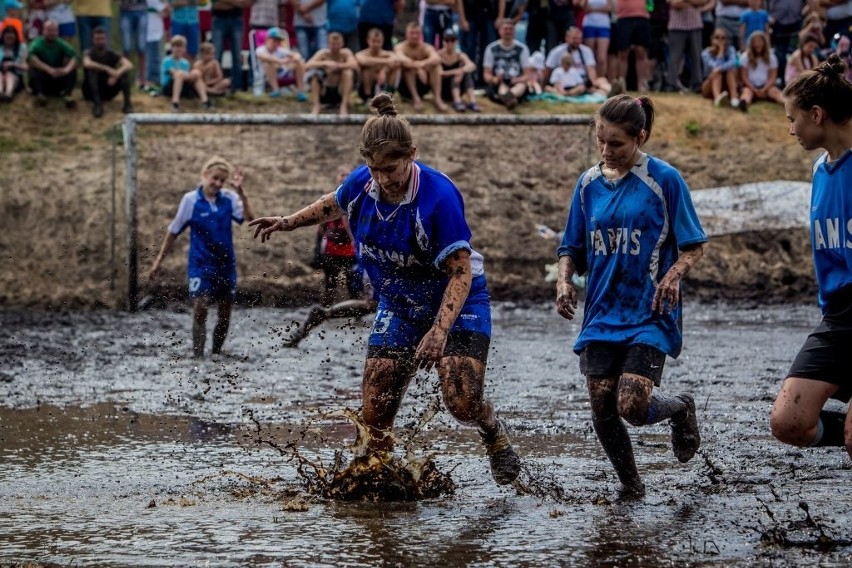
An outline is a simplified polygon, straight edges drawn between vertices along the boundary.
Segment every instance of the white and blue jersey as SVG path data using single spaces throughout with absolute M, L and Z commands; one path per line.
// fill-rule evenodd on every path
M 355 239 L 358 262 L 366 271 L 378 297 L 379 307 L 370 344 L 419 341 L 419 337 L 378 339 L 377 332 L 392 328 L 392 320 L 401 319 L 415 325 L 419 333 L 427 331 L 437 314 L 448 283 L 444 262 L 453 253 L 460 250 L 469 251 L 472 271 L 471 289 L 463 308 L 451 331 L 461 330 L 478 332 L 490 336 L 490 304 L 483 267 L 483 256 L 470 246 L 471 233 L 464 216 L 464 205 L 460 192 L 446 175 L 414 161 L 408 191 L 400 204 L 390 204 L 380 201 L 380 189 L 365 165 L 356 169 L 336 191 L 336 202 L 348 215 L 350 227 Z
M 559 256 L 570 255 L 580 275 L 588 271 L 584 321 L 574 348 L 578 354 L 591 342 L 606 342 L 627 345 L 648 345 L 676 358 L 682 347 L 681 318 L 681 303 L 667 315 L 651 311 L 657 285 L 678 258 L 679 249 L 708 241 L 694 209 L 688 187 L 676 169 L 661 160 L 644 154 L 626 176 L 614 182 L 607 180 L 602 173 L 600 163 L 581 175 L 575 188 L 563 238 L 557 252 Z
M 823 314 L 842 312 L 847 311 L 848 305 L 833 305 L 833 300 L 845 304 L 848 300 L 852 283 L 852 197 L 849 193 L 852 188 L 852 149 L 848 149 L 839 159 L 833 162 L 827 162 L 827 152 L 814 162 L 810 220 L 812 249 L 819 291 L 819 304 Z
M 208 296 L 216 298 L 225 297 L 236 297 L 236 263 L 232 233 L 232 221 L 242 224 L 244 220 L 243 203 L 239 196 L 231 190 L 220 190 L 213 200 L 207 201 L 200 186 L 183 196 L 174 219 L 168 227 L 170 233 L 177 235 L 188 227 L 191 229 L 188 262 L 189 293 L 191 297 Z

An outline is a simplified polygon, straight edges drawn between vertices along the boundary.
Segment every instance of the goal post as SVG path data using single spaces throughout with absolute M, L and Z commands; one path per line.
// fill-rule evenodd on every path
M 126 116 L 123 123 L 123 139 L 126 157 L 125 165 L 127 264 L 127 305 L 130 312 L 136 311 L 139 299 L 138 252 L 138 220 L 137 216 L 138 194 L 139 126 L 144 125 L 224 125 L 247 126 L 256 125 L 290 127 L 296 128 L 310 126 L 360 126 L 372 115 L 356 114 L 347 116 L 296 114 L 131 114 Z M 404 115 L 411 125 L 421 125 L 455 127 L 516 126 L 587 126 L 592 122 L 589 114 L 473 114 L 437 115 Z

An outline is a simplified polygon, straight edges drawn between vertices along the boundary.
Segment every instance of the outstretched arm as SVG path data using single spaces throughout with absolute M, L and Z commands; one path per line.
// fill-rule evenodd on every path
M 249 223 L 249 226 L 256 226 L 255 239 L 260 235 L 262 243 L 269 239 L 272 233 L 279 231 L 291 231 L 298 228 L 317 224 L 339 218 L 345 213 L 338 205 L 336 199 L 336 194 L 332 192 L 324 196 L 312 204 L 289 216 L 283 217 L 264 217 L 258 218 Z

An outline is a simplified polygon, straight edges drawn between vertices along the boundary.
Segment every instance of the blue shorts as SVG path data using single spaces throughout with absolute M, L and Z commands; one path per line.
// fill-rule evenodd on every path
M 188 284 L 189 295 L 192 299 L 203 297 L 210 298 L 214 300 L 234 300 L 236 297 L 236 286 L 237 278 L 235 266 L 231 271 L 226 270 L 215 274 L 208 273 L 189 273 Z
M 413 354 L 422 338 L 433 325 L 433 318 L 421 318 L 414 320 L 401 315 L 380 299 L 369 340 L 368 357 L 389 358 Z M 486 362 L 491 333 L 491 321 L 490 302 L 486 295 L 484 299 L 469 298 L 449 332 L 445 355 L 470 356 Z
M 595 39 L 599 38 L 604 39 L 609 39 L 611 36 L 611 28 L 605 27 L 584 26 L 582 29 L 583 39 Z
M 172 21 L 171 26 L 171 36 L 180 35 L 184 36 L 187 40 L 187 53 L 193 57 L 197 56 L 199 48 L 200 38 L 200 23 L 185 23 Z
M 58 27 L 58 31 L 59 37 L 64 38 L 72 38 L 76 36 L 76 22 L 67 22 L 69 23 L 60 24 Z

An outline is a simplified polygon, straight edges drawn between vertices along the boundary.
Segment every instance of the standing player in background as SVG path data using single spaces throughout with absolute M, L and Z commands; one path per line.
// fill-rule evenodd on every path
M 693 207 L 688 188 L 678 171 L 665 162 L 642 152 L 641 148 L 649 138 L 654 119 L 654 108 L 650 98 L 621 95 L 608 99 L 600 108 L 595 119 L 597 143 L 603 160 L 583 174 L 576 185 L 563 239 L 558 251 L 557 310 L 565 319 L 574 319 L 578 296 L 571 277 L 587 272 L 587 290 L 583 323 L 573 350 L 580 356 L 580 370 L 587 378 L 594 429 L 622 484 L 624 497 L 638 497 L 645 493 L 635 462 L 630 437 L 622 419 L 635 426 L 654 424 L 670 418 L 673 451 L 680 463 L 689 461 L 701 445 L 693 396 L 685 394 L 675 396 L 653 392 L 660 384 L 666 356 L 678 357 L 682 344 L 681 280 L 703 255 L 707 239 Z
M 338 189 L 305 208 L 287 217 L 262 217 L 251 223 L 263 243 L 274 233 L 322 223 L 347 214 L 357 247 L 358 257 L 377 292 L 379 304 L 369 341 L 362 388 L 362 417 L 371 435 L 366 445 L 369 452 L 382 453 L 394 449 L 393 424 L 405 391 L 418 368 L 437 369 L 444 403 L 452 415 L 463 424 L 477 426 L 490 459 L 492 475 L 498 484 L 509 484 L 517 478 L 521 464 L 510 443 L 504 424 L 497 419 L 492 403 L 484 397 L 484 378 L 491 333 L 490 300 L 485 280 L 482 256 L 472 248 L 461 195 L 448 176 L 415 161 L 416 150 L 407 120 L 399 117 L 390 95 L 378 94 L 370 104 L 379 114 L 368 119 L 361 133 L 360 151 L 367 164 L 352 173 Z
M 236 263 L 232 233 L 232 221 L 242 224 L 245 219 L 252 220 L 254 216 L 243 188 L 244 172 L 239 168 L 235 169 L 223 158 L 214 155 L 205 164 L 201 173 L 201 184 L 183 196 L 174 219 L 168 227 L 161 249 L 148 275 L 153 282 L 158 278 L 163 260 L 170 250 L 177 236 L 186 228 L 190 227 L 190 240 L 188 264 L 188 282 L 189 294 L 193 301 L 193 319 L 192 336 L 194 357 L 203 358 L 206 339 L 206 321 L 209 305 L 218 301 L 218 320 L 213 333 L 212 354 L 220 354 L 229 326 L 231 310 L 236 296 Z M 224 187 L 231 186 L 235 191 Z
M 822 410 L 829 398 L 848 403 L 852 394 L 852 264 L 852 135 L 852 84 L 844 76 L 847 66 L 835 53 L 815 69 L 805 71 L 784 89 L 785 109 L 790 124 L 790 132 L 808 152 L 819 148 L 826 150 L 814 163 L 810 218 L 812 247 L 823 320 L 808 337 L 794 361 L 773 405 L 770 421 L 772 434 L 782 442 L 796 446 L 844 446 L 852 458 L 852 419 L 848 413 Z

